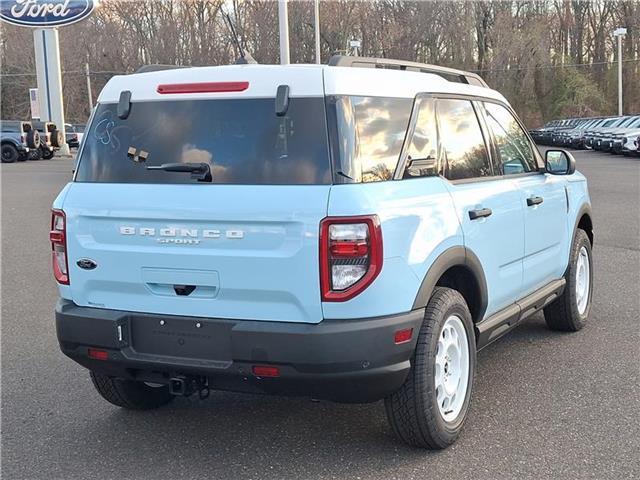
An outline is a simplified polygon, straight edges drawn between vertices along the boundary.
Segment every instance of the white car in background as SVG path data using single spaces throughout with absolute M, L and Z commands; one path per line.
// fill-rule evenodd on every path
M 621 153 L 625 155 L 640 155 L 640 127 L 635 129 L 630 129 L 622 133 L 615 136 L 613 140 L 613 144 L 611 150 L 614 153 Z

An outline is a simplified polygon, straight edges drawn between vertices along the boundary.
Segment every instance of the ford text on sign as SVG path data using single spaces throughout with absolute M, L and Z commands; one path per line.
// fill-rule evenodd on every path
M 96 5 L 97 0 L 0 0 L 0 18 L 5 21 L 16 25 L 42 28 L 60 26 L 74 23 L 83 19 L 90 15 Z

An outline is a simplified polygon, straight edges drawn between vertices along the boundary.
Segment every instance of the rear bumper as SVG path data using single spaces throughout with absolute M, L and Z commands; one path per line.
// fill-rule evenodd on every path
M 61 298 L 56 307 L 56 328 L 61 351 L 88 369 L 116 377 L 165 383 L 172 377 L 180 375 L 207 376 L 212 389 L 309 397 L 345 402 L 368 402 L 382 399 L 397 390 L 406 379 L 424 312 L 419 310 L 399 315 L 357 320 L 327 320 L 314 324 L 167 316 L 81 307 Z M 276 378 L 260 378 L 252 374 L 253 365 L 279 366 L 280 375 Z M 413 327 L 413 335 L 409 343 L 394 344 L 394 332 Z M 88 356 L 89 347 L 108 351 L 108 360 L 96 360 Z

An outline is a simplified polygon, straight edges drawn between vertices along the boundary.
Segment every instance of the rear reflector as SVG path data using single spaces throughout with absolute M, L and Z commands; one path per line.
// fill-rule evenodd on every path
M 367 255 L 369 250 L 368 244 L 366 241 L 362 242 L 354 241 L 340 241 L 342 242 L 331 243 L 330 249 L 332 256 L 337 257 L 362 257 Z
M 50 231 L 50 241 L 54 243 L 59 243 L 64 242 L 65 239 L 64 232 L 60 231 Z
M 158 94 L 178 94 L 201 93 L 213 93 L 236 92 L 240 92 L 246 90 L 249 86 L 249 82 L 205 82 L 203 83 L 164 84 L 158 85 L 157 90 Z
M 93 359 L 105 361 L 106 360 L 108 360 L 108 352 L 104 350 L 89 348 L 88 351 L 88 356 Z
M 279 377 L 279 368 L 274 366 L 268 366 L 254 365 L 252 369 L 253 374 L 258 377 Z
M 400 344 L 408 342 L 412 339 L 413 328 L 408 328 L 410 329 L 405 329 L 396 331 L 394 335 L 394 340 L 395 344 Z

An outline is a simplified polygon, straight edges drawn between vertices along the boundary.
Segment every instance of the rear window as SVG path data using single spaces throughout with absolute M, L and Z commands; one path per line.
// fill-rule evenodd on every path
M 133 102 L 127 119 L 120 119 L 117 114 L 117 104 L 100 104 L 86 132 L 75 181 L 84 182 L 139 183 L 196 183 L 189 173 L 149 170 L 145 167 L 173 163 L 208 163 L 215 184 L 331 184 L 331 167 L 329 158 L 324 98 L 291 98 L 287 113 L 282 117 L 275 115 L 275 99 L 233 99 Z M 137 153 L 141 151 L 148 153 L 145 162 L 134 161 L 134 157 L 128 154 L 130 148 Z

